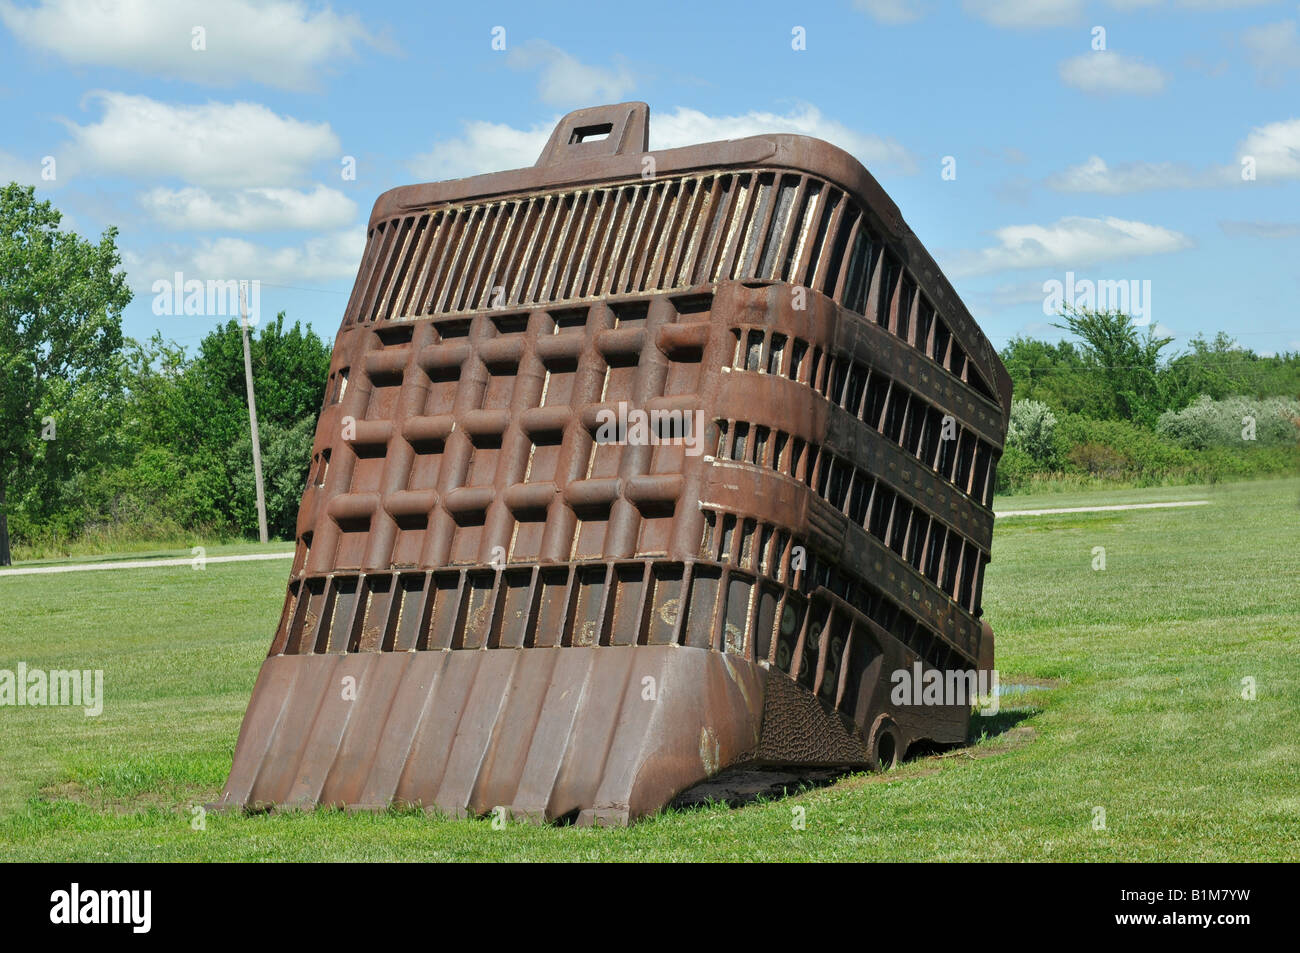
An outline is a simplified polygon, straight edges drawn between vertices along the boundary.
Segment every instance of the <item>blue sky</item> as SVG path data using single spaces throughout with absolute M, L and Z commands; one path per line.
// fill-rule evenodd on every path
M 151 285 L 180 271 L 188 278 L 259 278 L 263 315 L 283 309 L 332 341 L 358 263 L 371 204 L 388 187 L 531 164 L 557 118 L 572 108 L 635 99 L 651 104 L 651 149 L 771 131 L 801 132 L 827 139 L 857 155 L 884 186 L 998 347 L 1018 333 L 1058 338 L 1043 308 L 1045 281 L 1150 281 L 1150 318 L 1181 347 L 1195 334 L 1225 330 L 1259 352 L 1300 351 L 1300 6 L 1292 0 L 961 0 L 711 4 L 361 4 L 242 0 L 219 3 L 71 0 L 0 0 L 0 179 L 35 184 L 83 235 L 117 224 L 135 299 L 125 316 L 126 333 L 143 338 L 155 330 L 192 348 L 219 318 L 155 315 Z M 492 48 L 495 27 L 504 27 L 505 50 Z M 355 158 L 355 179 L 342 176 L 346 156 Z

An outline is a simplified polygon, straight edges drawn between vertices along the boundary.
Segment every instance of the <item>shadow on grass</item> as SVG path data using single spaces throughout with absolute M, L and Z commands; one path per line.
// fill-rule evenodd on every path
M 743 766 L 725 770 L 703 782 L 679 794 L 668 806 L 669 812 L 709 806 L 724 805 L 733 809 L 757 803 L 775 800 L 828 786 L 848 776 L 860 772 L 862 768 L 756 768 Z
M 725 806 L 733 809 L 804 793 L 832 785 L 852 776 L 864 774 L 862 766 L 833 768 L 760 768 L 741 766 L 725 770 L 680 794 L 667 806 L 670 812 L 713 806 Z M 933 758 L 963 753 L 974 759 L 998 754 L 1031 740 L 1036 734 L 1034 729 L 1021 723 L 1041 713 L 1043 709 L 1031 706 L 1003 709 L 989 716 L 972 714 L 967 743 L 941 744 L 922 740 L 911 745 L 899 766 Z M 883 772 L 865 772 L 868 777 L 885 780 L 897 767 Z
M 1024 721 L 1041 713 L 1044 709 L 1034 706 L 1023 706 L 1025 707 L 1004 708 L 993 714 L 985 716 L 977 714 L 972 716 L 967 744 L 974 744 L 995 739 L 1010 732 Z

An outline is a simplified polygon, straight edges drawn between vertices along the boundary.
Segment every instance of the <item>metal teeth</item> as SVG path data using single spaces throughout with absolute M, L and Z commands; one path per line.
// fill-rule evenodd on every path
M 488 309 L 532 307 L 611 296 L 679 290 L 724 280 L 783 282 L 816 290 L 887 328 L 986 397 L 993 397 L 989 385 L 916 282 L 870 227 L 861 209 L 839 189 L 814 177 L 786 172 L 752 170 L 676 177 L 438 208 L 378 223 L 372 232 L 344 324 L 465 314 Z M 872 279 L 881 271 L 874 296 Z

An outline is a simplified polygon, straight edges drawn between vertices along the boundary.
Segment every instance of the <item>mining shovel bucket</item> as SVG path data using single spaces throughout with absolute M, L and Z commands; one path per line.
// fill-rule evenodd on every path
M 220 804 L 238 808 L 417 805 L 448 813 L 622 824 L 658 810 L 680 792 L 731 768 L 873 767 L 892 763 L 917 741 L 964 742 L 971 704 L 904 704 L 895 697 L 898 673 L 990 670 L 993 642 L 979 605 L 994 519 L 989 506 L 1010 403 L 1010 380 L 988 341 L 874 179 L 846 152 L 813 138 L 775 134 L 649 153 L 649 107 L 631 102 L 566 115 L 532 168 L 394 189 L 376 200 L 357 280 L 336 339 L 281 621 L 254 688 Z

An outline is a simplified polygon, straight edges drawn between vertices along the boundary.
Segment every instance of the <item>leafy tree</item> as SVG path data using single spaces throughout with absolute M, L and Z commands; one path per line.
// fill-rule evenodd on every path
M 0 382 L 0 566 L 11 563 L 7 507 L 10 487 L 22 487 L 28 495 L 54 490 L 54 481 L 95 462 L 106 435 L 114 429 L 92 421 L 99 407 L 117 392 L 116 376 L 121 366 L 121 312 L 131 299 L 116 244 L 116 229 L 106 229 L 97 245 L 59 227 L 62 215 L 48 201 L 36 202 L 34 188 L 10 184 L 0 189 Z
M 1095 416 L 1101 419 L 1124 419 L 1152 428 L 1164 407 L 1160 369 L 1160 351 L 1173 341 L 1173 337 L 1157 337 L 1149 326 L 1145 335 L 1140 335 L 1130 316 L 1122 312 L 1068 308 L 1061 313 L 1065 323 L 1055 326 L 1073 333 L 1082 340 L 1082 351 L 1086 365 L 1105 386 L 1108 406 Z
M 262 450 L 268 529 L 269 535 L 292 539 L 295 534 L 298 511 L 307 478 L 316 426 L 315 417 L 305 417 L 288 428 L 273 420 L 259 426 Z M 229 497 L 234 522 L 246 531 L 256 527 L 254 480 L 250 434 L 246 431 L 240 441 L 232 448 L 228 463 L 229 471 L 237 491 Z
M 286 331 L 284 312 L 249 340 L 267 491 L 269 532 L 292 537 L 305 480 L 316 420 L 322 406 L 331 352 L 311 328 L 303 329 L 298 322 Z M 204 337 L 195 360 L 181 382 L 185 400 L 204 421 L 198 448 L 210 455 L 211 464 L 220 468 L 224 477 L 224 513 L 243 532 L 254 532 L 257 525 L 240 326 L 233 320 Z
M 1210 341 L 1200 334 L 1190 342 L 1190 350 L 1171 359 L 1166 368 L 1169 411 L 1182 409 L 1202 395 L 1218 401 L 1232 396 L 1267 397 L 1300 397 L 1300 354 L 1285 354 L 1264 357 L 1240 345 L 1228 334 L 1220 332 Z
M 1015 337 L 1000 354 L 1011 378 L 1015 398 L 1039 401 L 1062 413 L 1094 413 L 1108 404 L 1104 382 L 1098 379 L 1081 348 L 1069 340 L 1053 343 L 1025 337 Z

